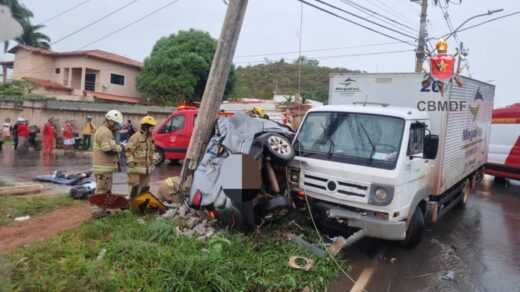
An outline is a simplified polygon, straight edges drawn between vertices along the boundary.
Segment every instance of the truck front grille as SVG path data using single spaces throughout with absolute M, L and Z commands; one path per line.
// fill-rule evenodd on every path
M 348 181 L 343 179 L 333 178 L 334 177 L 327 178 L 313 174 L 304 174 L 304 186 L 339 194 L 349 196 L 360 198 L 365 198 L 368 194 L 369 185 L 358 182 Z M 327 186 L 331 181 L 335 182 L 336 186 L 335 190 L 330 190 Z

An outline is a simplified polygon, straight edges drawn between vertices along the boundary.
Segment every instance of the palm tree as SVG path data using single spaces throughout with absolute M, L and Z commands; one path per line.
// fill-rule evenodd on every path
M 50 38 L 46 35 L 37 31 L 44 27 L 43 25 L 32 25 L 30 22 L 30 18 L 33 17 L 33 13 L 17 0 L 0 0 L 0 5 L 4 5 L 10 8 L 11 12 L 13 16 L 22 26 L 24 30 L 24 34 L 15 40 L 19 43 L 23 44 L 49 49 Z M 4 52 L 6 52 L 9 46 L 9 42 L 7 40 L 4 44 Z
M 19 44 L 22 44 L 45 49 L 50 49 L 50 38 L 46 35 L 38 31 L 46 26 L 42 25 L 32 25 L 28 19 L 25 19 L 20 22 L 23 28 L 23 34 L 19 37 L 15 39 Z

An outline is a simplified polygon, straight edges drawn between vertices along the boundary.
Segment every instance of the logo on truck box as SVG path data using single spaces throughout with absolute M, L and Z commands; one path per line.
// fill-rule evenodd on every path
M 335 86 L 334 91 L 343 95 L 349 96 L 354 94 L 357 93 L 361 92 L 361 89 L 353 83 L 357 82 L 357 81 L 349 77 L 342 82 L 340 82 Z

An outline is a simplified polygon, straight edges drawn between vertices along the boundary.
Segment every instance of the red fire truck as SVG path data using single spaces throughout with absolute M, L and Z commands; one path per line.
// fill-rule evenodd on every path
M 494 176 L 501 181 L 506 178 L 520 180 L 520 102 L 506 107 L 494 110 L 493 115 L 490 142 L 488 154 L 488 161 L 486 165 L 486 173 Z

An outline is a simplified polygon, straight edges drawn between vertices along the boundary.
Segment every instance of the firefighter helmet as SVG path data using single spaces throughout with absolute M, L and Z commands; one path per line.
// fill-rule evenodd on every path
M 141 125 L 145 125 L 146 124 L 152 126 L 156 126 L 156 122 L 154 118 L 152 116 L 148 115 L 144 117 L 143 117 L 140 123 Z
M 119 124 L 122 124 L 123 122 L 123 117 L 121 112 L 117 110 L 109 110 L 105 115 L 105 119 L 113 121 Z

